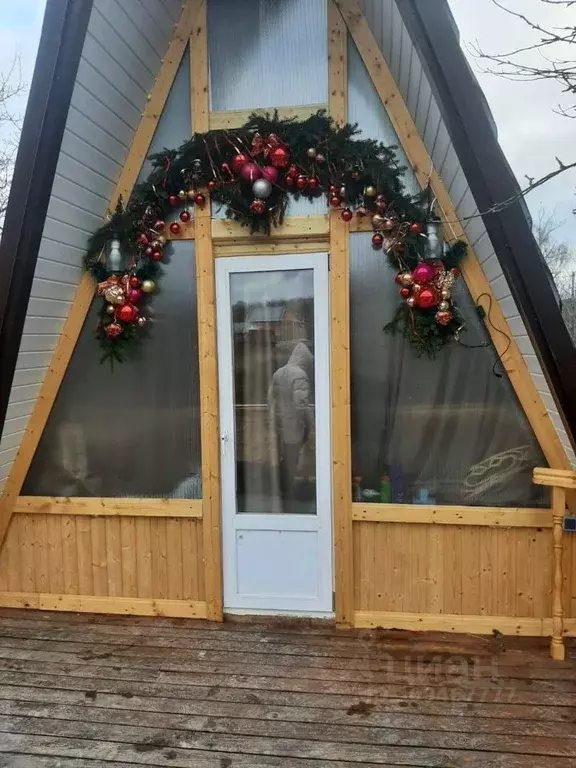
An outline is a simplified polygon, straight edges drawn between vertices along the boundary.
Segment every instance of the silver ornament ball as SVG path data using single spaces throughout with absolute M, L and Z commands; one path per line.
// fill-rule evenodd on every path
M 272 184 L 266 179 L 263 178 L 255 180 L 252 186 L 252 191 L 255 198 L 262 199 L 266 199 L 271 195 L 272 191 Z
M 147 322 L 147 318 L 143 316 L 139 316 L 137 320 L 137 323 L 139 327 L 143 327 L 146 323 Z

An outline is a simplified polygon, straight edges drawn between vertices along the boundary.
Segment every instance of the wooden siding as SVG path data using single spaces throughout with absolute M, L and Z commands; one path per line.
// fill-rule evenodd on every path
M 148 93 L 154 82 L 181 11 L 181 0 L 132 0 L 130 14 L 121 0 L 95 0 L 71 103 L 50 200 L 5 426 L 0 446 L 0 493 L 4 485 L 34 405 L 39 385 L 43 379 L 82 275 L 82 258 L 88 237 L 100 224 L 147 101 Z
M 361 522 L 354 525 L 355 610 L 363 612 L 377 611 L 431 615 L 493 616 L 550 618 L 552 607 L 552 534 L 550 528 L 508 528 L 400 523 Z M 576 618 L 576 537 L 565 535 L 564 540 L 565 557 L 563 599 L 566 618 Z
M 174 518 L 48 514 L 24 513 L 13 516 L 0 556 L 0 593 L 52 595 L 76 595 L 100 597 L 169 600 L 205 601 L 202 531 L 202 520 L 195 518 Z M 9 602 L 0 596 L 0 604 Z
M 361 4 L 368 23 L 379 45 L 403 96 L 437 170 L 448 189 L 459 215 L 464 218 L 476 214 L 477 209 L 441 115 L 429 82 L 394 0 L 361 0 Z M 576 465 L 576 458 L 532 344 L 530 340 L 481 218 L 466 222 L 465 229 L 474 246 L 480 262 L 507 320 L 511 324 L 514 335 L 564 448 L 571 462 Z

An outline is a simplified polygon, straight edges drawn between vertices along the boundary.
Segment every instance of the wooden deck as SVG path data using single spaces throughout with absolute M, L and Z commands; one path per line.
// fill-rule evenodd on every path
M 448 635 L 415 635 L 401 631 L 341 632 L 327 626 L 228 624 L 0 610 L 0 766 L 14 768 L 127 768 L 134 765 L 206 768 L 351 768 L 355 766 L 417 766 L 432 768 L 567 768 L 576 765 L 576 660 L 573 646 L 566 663 L 551 662 L 545 641 Z

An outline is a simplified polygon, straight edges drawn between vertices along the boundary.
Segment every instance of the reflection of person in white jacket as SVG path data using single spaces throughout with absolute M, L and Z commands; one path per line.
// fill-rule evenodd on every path
M 313 423 L 313 412 L 311 406 L 311 380 L 314 362 L 312 354 L 304 342 L 299 342 L 295 347 L 287 363 L 274 373 L 268 395 L 268 406 L 270 415 L 278 437 L 280 460 L 280 481 L 283 500 L 290 500 L 294 498 L 294 483 L 302 449 L 308 439 Z

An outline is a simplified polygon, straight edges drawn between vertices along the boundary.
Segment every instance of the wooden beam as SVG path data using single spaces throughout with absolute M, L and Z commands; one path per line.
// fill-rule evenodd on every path
M 503 528 L 517 527 L 552 528 L 550 509 L 530 508 L 457 506 L 440 505 L 436 506 L 404 504 L 356 503 L 352 505 L 353 522 L 409 523 L 473 526 L 491 526 Z
M 91 516 L 110 516 L 176 518 L 202 518 L 202 499 L 113 498 L 20 496 L 15 504 L 14 514 L 78 515 Z
M 489 306 L 485 301 L 491 297 L 490 322 L 486 326 L 514 389 L 549 464 L 554 467 L 569 469 L 569 462 L 546 408 L 538 392 L 502 311 L 461 224 L 455 207 L 443 182 L 433 165 L 427 150 L 357 0 L 333 0 L 338 6 L 379 96 L 386 110 L 404 151 L 413 169 L 420 186 L 424 188 L 430 183 L 437 201 L 437 205 L 452 240 L 460 239 L 467 241 L 469 253 L 462 265 L 463 275 L 474 301 L 480 301 L 480 297 L 484 297 L 484 309 L 488 312 Z
M 223 617 L 220 490 L 219 412 L 217 363 L 215 287 L 212 235 L 211 205 L 208 196 L 205 208 L 197 208 L 195 212 L 195 258 L 196 262 L 199 362 L 201 417 L 201 439 L 203 518 L 203 542 L 207 615 L 210 620 L 221 621 Z M 197 7 L 196 21 L 190 39 L 191 126 L 193 134 L 205 132 L 209 129 L 209 85 L 206 0 L 194 0 Z
M 552 618 L 497 616 L 482 615 L 428 614 L 376 611 L 356 611 L 354 615 L 354 624 L 355 628 L 374 629 L 400 629 L 412 631 L 429 631 L 467 633 L 492 635 L 494 630 L 506 635 L 547 637 L 551 632 Z
M 237 243 L 233 242 L 227 243 L 214 244 L 213 249 L 215 258 L 221 257 L 267 255 L 294 255 L 302 253 L 307 253 L 326 252 L 328 249 L 328 236 L 322 239 L 309 239 L 269 241 L 261 241 L 253 243 Z
M 158 616 L 202 619 L 206 619 L 206 604 L 202 601 L 192 601 L 165 599 L 157 599 L 122 597 L 105 597 L 85 595 L 29 593 L 19 592 L 0 592 L 0 607 L 7 608 L 24 608 L 38 610 L 56 610 L 61 611 L 127 615 Z
M 255 243 L 260 241 L 271 242 L 279 240 L 302 238 L 316 238 L 329 235 L 329 218 L 327 214 L 318 215 L 286 217 L 282 225 L 273 229 L 270 236 L 260 233 L 251 234 L 247 228 L 235 221 L 227 219 L 213 219 L 212 224 L 212 235 L 215 242 L 228 242 L 232 239 L 235 243 L 240 242 Z
M 0 546 L 4 538 L 15 505 L 62 381 L 94 295 L 94 284 L 90 275 L 85 274 L 81 280 L 49 366 L 23 439 L 0 500 Z M 131 144 L 129 152 L 108 206 L 109 211 L 113 210 L 119 197 L 128 199 L 147 153 L 153 135 L 187 44 L 194 20 L 194 2 L 188 0 L 184 7 L 179 21 L 154 85 L 151 90 L 144 112 Z
M 341 219 L 339 211 L 331 211 L 329 215 L 330 233 L 331 360 L 332 495 L 333 513 L 335 605 L 336 623 L 341 626 L 351 626 L 353 622 L 354 598 L 353 539 L 351 509 L 352 500 L 351 471 L 350 383 L 349 334 L 349 229 Z M 328 14 L 328 65 L 329 105 L 330 114 L 337 125 L 345 125 L 347 113 L 347 33 L 342 17 L 336 6 L 329 0 L 327 8 Z
M 535 468 L 533 474 L 533 483 L 551 487 L 558 487 L 567 490 L 576 490 L 576 472 L 569 470 L 558 470 L 547 468 Z
M 255 109 L 223 111 L 217 111 L 209 113 L 209 125 L 211 130 L 216 129 L 230 129 L 242 127 L 254 113 L 261 115 L 272 114 L 276 108 L 280 118 L 295 118 L 298 120 L 303 120 L 322 109 L 327 110 L 327 104 L 311 104 L 309 105 L 286 107 L 268 107 Z

